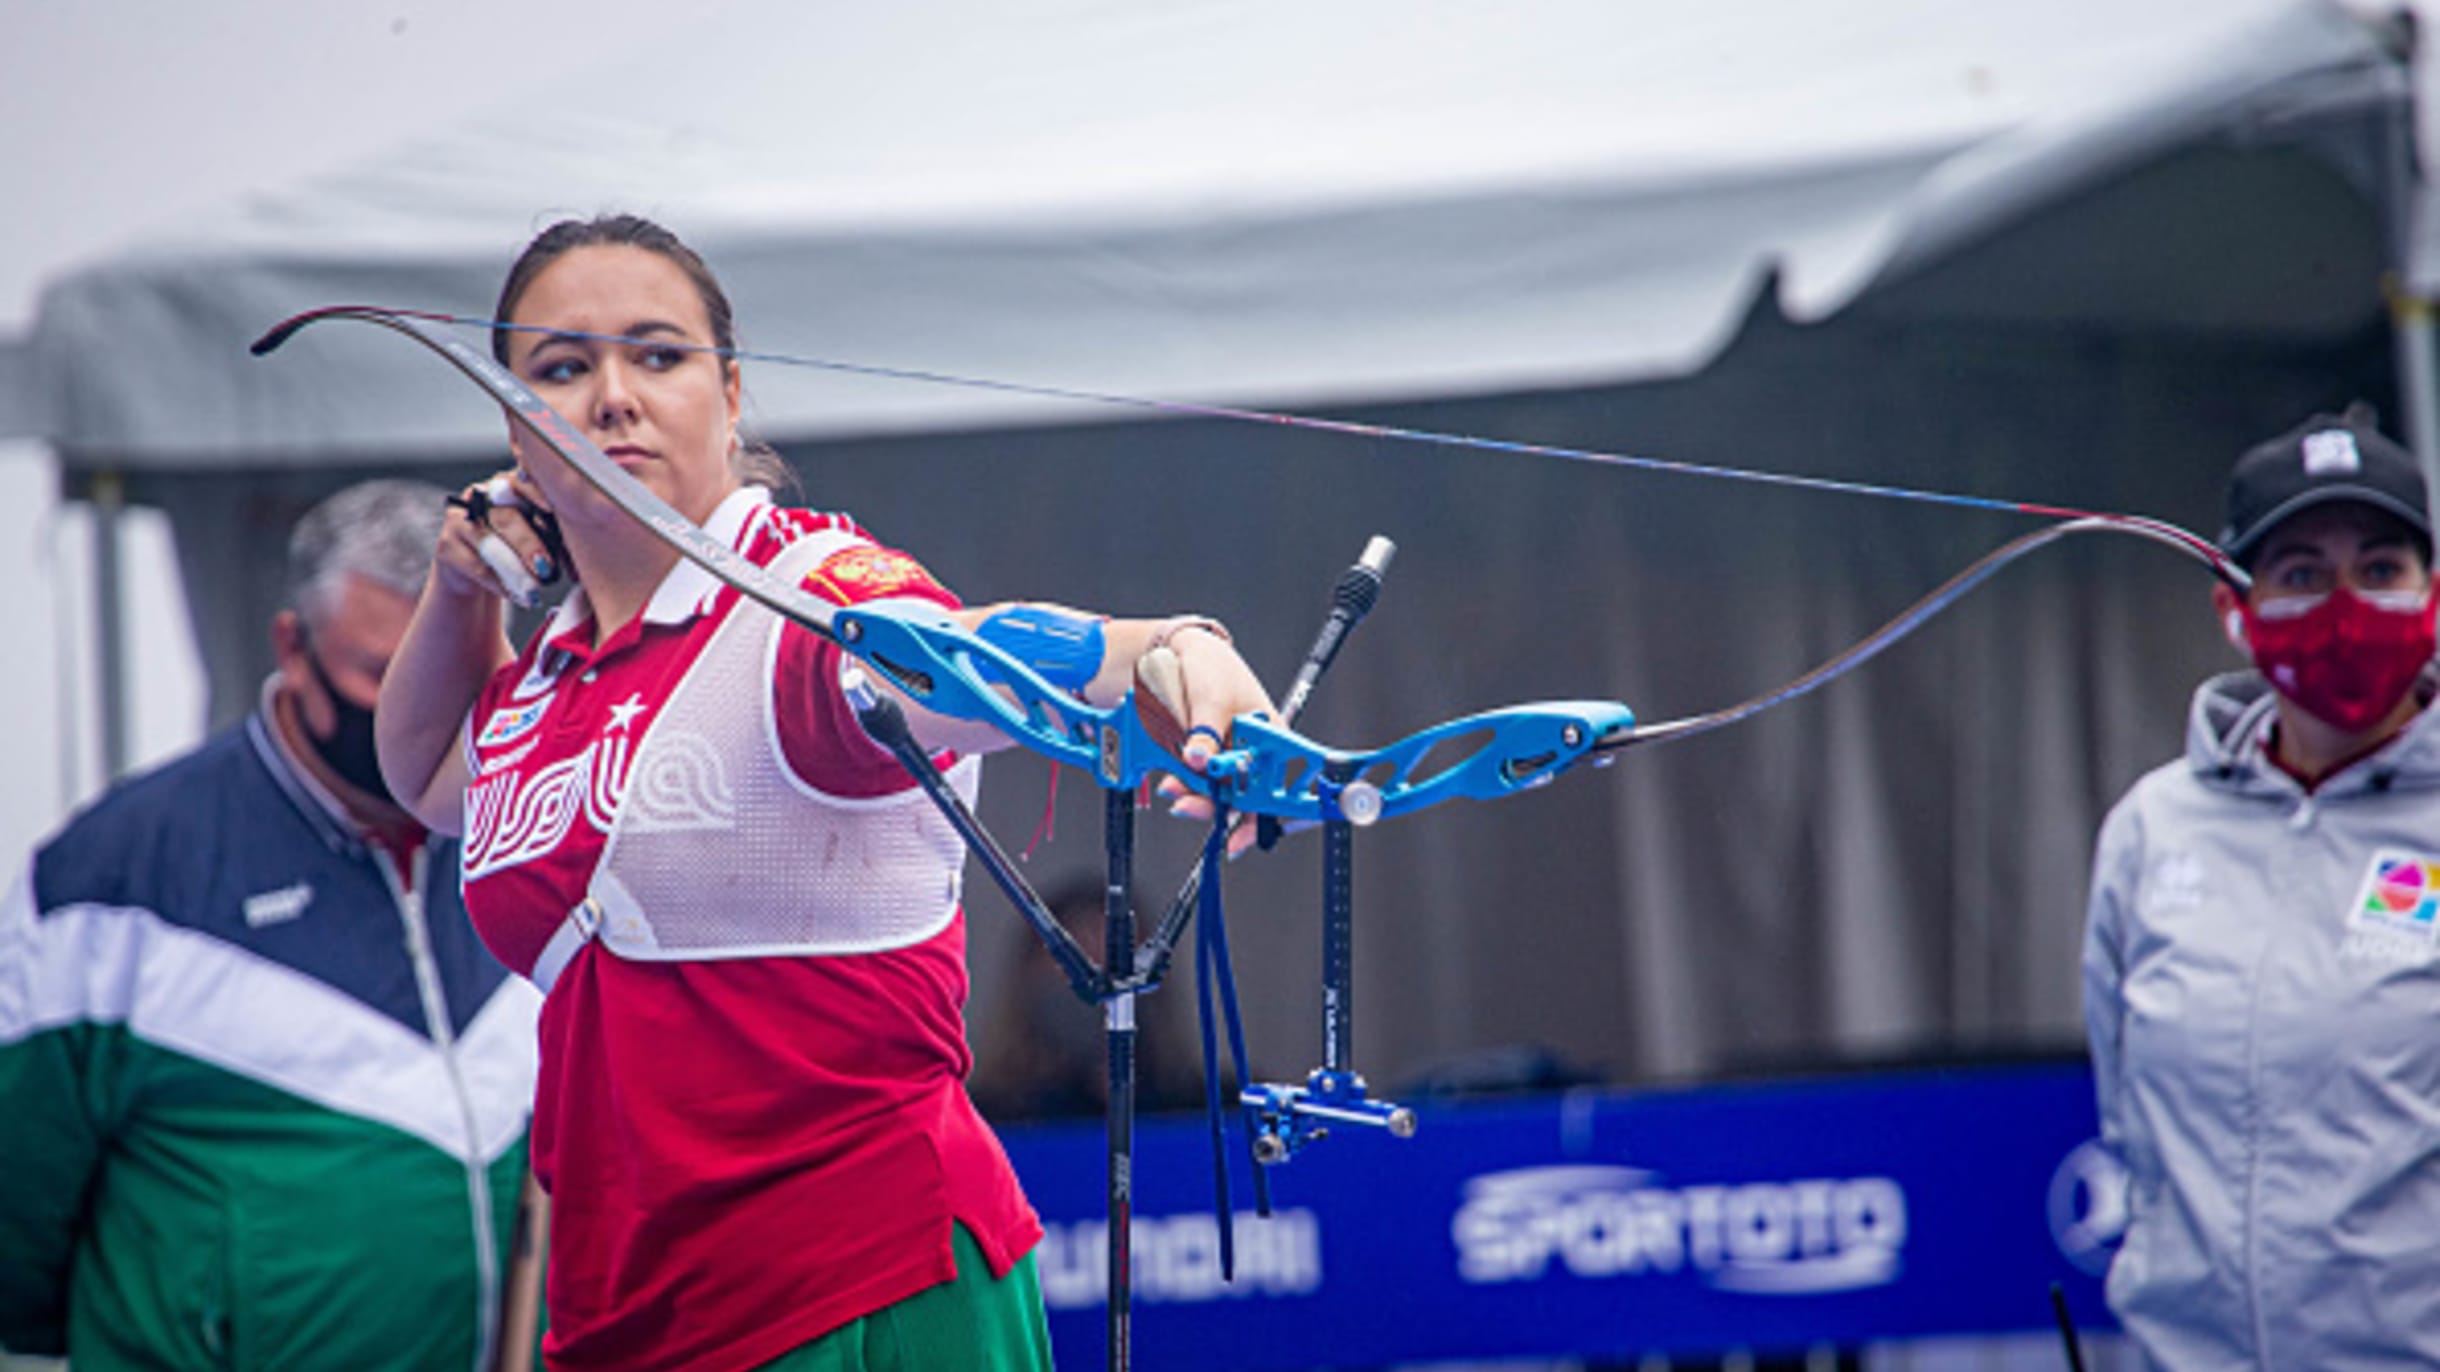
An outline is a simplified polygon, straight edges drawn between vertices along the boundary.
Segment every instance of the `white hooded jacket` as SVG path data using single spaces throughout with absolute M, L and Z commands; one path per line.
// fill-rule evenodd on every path
M 2329 777 L 2310 795 L 2265 755 L 2277 700 L 2260 676 L 2246 671 L 2208 681 L 2194 698 L 2186 756 L 2143 777 L 2109 814 L 2098 842 L 2083 961 L 2084 999 L 2105 1140 L 2130 1170 L 2131 1227 L 2107 1278 L 2110 1303 L 2153 1366 L 2170 1370 L 2440 1368 L 2440 710 L 2427 710 L 2385 748 Z

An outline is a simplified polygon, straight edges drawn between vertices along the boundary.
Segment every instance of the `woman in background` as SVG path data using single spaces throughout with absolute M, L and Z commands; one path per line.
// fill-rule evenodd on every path
M 2318 416 L 2241 456 L 2230 477 L 2224 551 L 2253 575 L 2246 593 L 2215 587 L 2215 607 L 2230 638 L 2255 667 L 2204 682 L 2193 701 L 2186 756 L 2145 776 L 2110 813 L 2099 839 L 2084 957 L 2085 1005 L 2104 1139 L 2130 1171 L 2129 1228 L 2106 1282 L 2111 1306 L 2152 1369 L 2354 1369 L 2440 1367 L 2440 1033 L 2440 730 L 2432 709 L 2435 620 L 2426 486 L 2416 460 L 2355 412 Z

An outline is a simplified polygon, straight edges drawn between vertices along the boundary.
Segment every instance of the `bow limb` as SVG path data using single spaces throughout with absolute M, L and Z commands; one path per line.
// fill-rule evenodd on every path
M 785 583 L 708 534 L 619 467 L 520 380 L 491 357 L 435 327 L 434 317 L 370 306 L 333 306 L 306 312 L 279 323 L 250 346 L 256 356 L 268 355 L 308 324 L 335 319 L 353 320 L 391 329 L 429 348 L 494 397 L 514 422 L 566 460 L 582 478 L 681 555 L 749 598 L 835 642 L 830 604 Z
M 1683 739 L 1736 723 L 1805 695 L 1859 667 L 1916 630 L 2007 565 L 2040 548 L 2078 533 L 2113 532 L 2146 538 L 2195 558 L 2241 592 L 2250 585 L 2250 577 L 2215 547 L 2189 531 L 2161 521 L 2125 515 L 2078 515 L 2020 535 L 1981 557 L 1859 641 L 1789 683 L 1743 702 L 1707 713 L 1643 725 L 1606 738 L 1595 747 L 1603 753 L 1639 744 Z

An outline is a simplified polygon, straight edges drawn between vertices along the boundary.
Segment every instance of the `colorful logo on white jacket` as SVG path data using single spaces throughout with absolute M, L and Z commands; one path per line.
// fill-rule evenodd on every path
M 2440 862 L 2400 851 L 2386 850 L 2375 853 L 2349 915 L 2350 927 L 2410 934 L 2429 941 L 2440 931 Z

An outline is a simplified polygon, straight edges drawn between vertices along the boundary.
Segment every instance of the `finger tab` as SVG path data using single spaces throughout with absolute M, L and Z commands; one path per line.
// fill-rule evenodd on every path
M 521 565 L 516 554 L 497 532 L 486 532 L 475 548 L 481 559 L 491 570 L 510 599 L 523 608 L 531 608 L 535 602 L 537 585 L 529 571 Z

